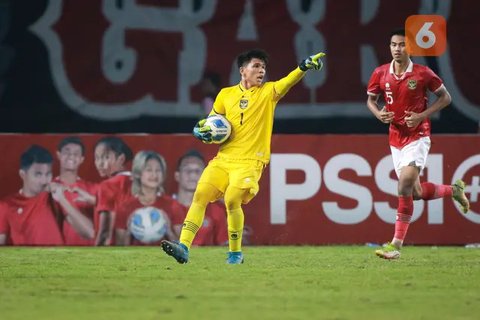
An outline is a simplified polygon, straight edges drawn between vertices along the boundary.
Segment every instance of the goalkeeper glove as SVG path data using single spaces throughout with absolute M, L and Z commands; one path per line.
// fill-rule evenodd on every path
M 198 122 L 197 123 L 193 129 L 193 135 L 197 138 L 203 142 L 208 144 L 212 143 L 212 137 L 211 130 L 210 126 L 205 126 L 206 119 L 203 119 Z
M 322 52 L 318 53 L 310 56 L 302 61 L 299 66 L 300 69 L 305 72 L 311 69 L 320 70 L 322 69 L 323 65 L 323 63 L 321 59 L 326 54 Z

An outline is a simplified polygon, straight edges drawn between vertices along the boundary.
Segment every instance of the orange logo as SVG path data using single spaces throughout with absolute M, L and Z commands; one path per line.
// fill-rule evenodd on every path
M 439 56 L 443 54 L 446 49 L 447 40 L 446 33 L 446 21 L 444 17 L 439 15 L 413 15 L 408 17 L 405 23 L 406 39 L 406 48 L 408 53 L 413 56 Z

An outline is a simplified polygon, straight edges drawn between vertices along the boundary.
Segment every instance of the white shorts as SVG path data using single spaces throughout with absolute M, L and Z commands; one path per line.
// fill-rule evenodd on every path
M 420 168 L 420 173 L 425 168 L 429 151 L 431 145 L 431 141 L 429 137 L 423 137 L 406 145 L 401 149 L 391 146 L 390 147 L 394 166 L 397 177 L 400 177 L 401 169 L 406 166 L 413 162 L 414 162 L 416 167 Z

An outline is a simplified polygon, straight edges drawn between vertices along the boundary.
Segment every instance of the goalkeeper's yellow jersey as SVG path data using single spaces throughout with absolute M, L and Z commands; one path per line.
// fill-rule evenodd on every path
M 285 77 L 277 81 L 264 83 L 260 86 L 253 87 L 249 89 L 244 88 L 240 83 L 234 86 L 223 88 L 216 97 L 211 114 L 217 113 L 225 116 L 232 126 L 232 132 L 230 138 L 224 143 L 220 147 L 217 157 L 230 160 L 242 160 L 247 159 L 258 160 L 266 164 L 270 161 L 270 149 L 273 126 L 274 114 L 277 103 L 288 91 L 293 86 L 304 76 L 304 72 L 297 68 Z

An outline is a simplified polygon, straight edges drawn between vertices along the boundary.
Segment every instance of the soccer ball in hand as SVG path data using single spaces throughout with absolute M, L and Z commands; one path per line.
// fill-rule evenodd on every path
M 230 135 L 232 130 L 231 125 L 225 117 L 221 115 L 210 115 L 206 120 L 204 126 L 209 126 L 211 130 L 212 138 L 212 143 L 219 144 L 224 143 L 228 139 Z
M 168 224 L 165 212 L 159 209 L 152 207 L 146 207 L 135 210 L 130 219 L 129 224 L 129 230 L 132 235 L 138 240 L 144 243 L 149 243 L 157 241 L 163 238 L 167 232 Z

